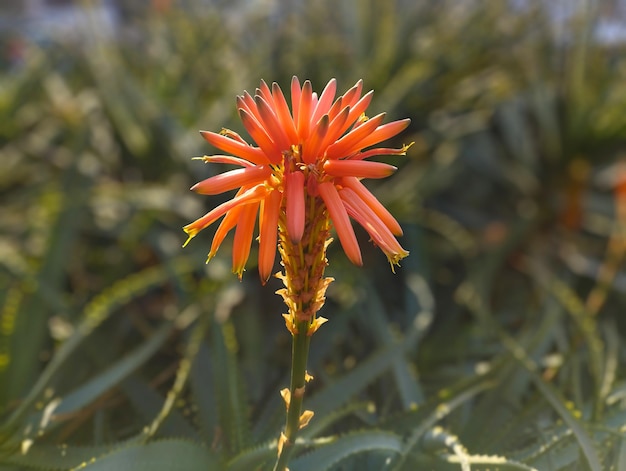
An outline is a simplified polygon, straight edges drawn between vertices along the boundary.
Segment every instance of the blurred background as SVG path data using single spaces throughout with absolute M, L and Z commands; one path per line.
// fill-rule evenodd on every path
M 365 267 L 352 267 L 335 242 L 330 249 L 328 274 L 335 278 L 322 314 L 331 320 L 313 337 L 310 369 L 316 377 L 310 391 L 322 434 L 371 426 L 408 435 L 424 418 L 390 420 L 441 406 L 443 389 L 462 396 L 463 407 L 446 421 L 446 428 L 470 453 L 501 454 L 540 469 L 590 469 L 626 462 L 626 446 L 617 431 L 624 426 L 624 297 L 626 281 L 622 266 L 626 244 L 626 0 L 411 0 L 129 0 L 125 1 L 5 0 L 0 5 L 0 416 L 0 443 L 103 445 L 133 436 L 152 423 L 157 436 L 190 436 L 231 459 L 248 448 L 276 437 L 285 411 L 276 392 L 287 384 L 291 338 L 284 327 L 278 279 L 261 287 L 252 254 L 242 283 L 230 271 L 230 239 L 206 266 L 211 232 L 202 233 L 183 251 L 183 227 L 229 196 L 201 197 L 188 191 L 195 182 L 226 170 L 218 164 L 205 165 L 191 157 L 217 153 L 197 132 L 229 128 L 246 135 L 236 113 L 235 95 L 276 80 L 287 93 L 292 75 L 311 80 L 318 93 L 332 76 L 345 91 L 361 78 L 375 93 L 368 115 L 386 111 L 388 121 L 410 117 L 413 123 L 392 145 L 415 142 L 406 156 L 386 159 L 400 169 L 389 179 L 367 184 L 406 229 L 401 242 L 412 254 L 393 275 L 384 257 L 360 230 Z M 50 424 L 23 431 L 57 396 L 65 398 Z M 407 462 L 433 463 L 441 455 L 412 444 Z M 380 458 L 344 459 L 346 469 L 382 469 Z M 41 466 L 24 458 L 9 458 L 5 467 L 3 471 Z M 579 434 L 578 421 L 605 429 Z M 164 411 L 165 397 L 176 398 L 176 405 Z M 487 376 L 490 385 L 469 394 Z M 191 369 L 180 363 L 181 357 L 194 361 Z M 557 445 L 538 450 L 552 438 Z M 54 469 L 70 469 L 70 460 Z

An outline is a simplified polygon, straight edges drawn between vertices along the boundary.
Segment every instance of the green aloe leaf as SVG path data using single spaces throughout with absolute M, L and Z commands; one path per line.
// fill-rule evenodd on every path
M 152 421 L 160 412 L 166 400 L 162 395 L 147 383 L 135 377 L 130 377 L 121 383 L 120 386 L 135 408 L 147 422 Z M 171 436 L 194 439 L 198 438 L 198 434 L 193 427 L 190 420 L 183 415 L 179 410 L 174 408 L 168 412 L 167 418 L 163 422 L 160 427 L 160 434 L 163 436 Z
M 249 443 L 250 427 L 249 423 L 246 396 L 236 354 L 237 347 L 234 324 L 230 320 L 216 326 L 211 330 L 213 344 L 212 357 L 213 383 L 216 389 L 215 391 L 216 401 L 219 406 L 220 424 L 230 449 L 235 453 L 245 448 Z
M 295 471 L 322 471 L 327 470 L 336 464 L 349 457 L 360 453 L 371 452 L 371 451 L 386 452 L 390 455 L 400 453 L 403 447 L 402 438 L 396 434 L 380 431 L 366 431 L 353 433 L 335 439 L 328 444 L 324 445 L 317 449 L 292 461 L 289 468 Z
M 29 469 L 49 471 L 54 470 L 65 470 L 74 468 L 89 461 L 96 456 L 101 456 L 112 452 L 117 448 L 121 449 L 129 445 L 131 441 L 138 441 L 136 437 L 129 441 L 100 446 L 76 446 L 40 444 L 36 443 L 28 449 L 26 453 L 18 453 L 6 458 L 6 462 L 21 467 L 18 469 Z
M 409 362 L 404 355 L 395 355 L 391 368 L 404 408 L 409 409 L 424 401 L 424 394 L 413 370 Z M 367 284 L 370 294 L 366 302 L 358 308 L 367 314 L 367 323 L 373 334 L 382 345 L 393 348 L 394 343 L 397 341 L 389 325 L 385 316 L 386 310 L 380 297 L 376 295 L 376 292 L 373 285 Z
M 459 457 L 455 455 L 443 455 L 439 457 L 427 459 L 419 458 L 413 463 L 409 467 L 405 467 L 406 471 L 414 469 L 424 469 L 440 471 L 464 471 L 468 470 L 475 471 L 527 471 L 552 470 L 560 469 L 555 467 L 541 468 L 537 468 L 518 462 L 512 461 L 505 457 L 493 455 L 468 455 L 464 460 L 465 464 L 461 464 Z
M 62 399 L 61 403 L 58 407 L 55 412 L 59 414 L 66 414 L 80 409 L 88 404 L 112 387 L 116 385 L 147 361 L 164 343 L 167 339 L 172 329 L 172 325 L 169 323 L 162 327 L 143 344 L 134 350 L 114 365 Z
M 52 359 L 22 402 L 5 423 L 0 426 L 2 430 L 10 430 L 29 410 L 40 397 L 47 386 L 58 371 L 63 368 L 67 360 L 90 334 L 119 306 L 128 302 L 134 296 L 166 281 L 169 274 L 162 266 L 148 269 L 120 280 L 108 289 L 102 292 L 97 296 L 85 307 L 82 320 L 77 327 L 75 332 L 57 351 Z M 191 271 L 191 266 L 179 260 L 173 265 L 177 274 L 182 274 Z
M 273 439 L 273 441 L 244 451 L 231 460 L 228 465 L 228 471 L 248 471 L 252 469 L 258 469 L 259 466 L 265 465 L 269 466 L 269 463 L 276 461 L 277 451 L 277 441 Z
M 378 377 L 386 371 L 392 368 L 397 359 L 405 354 L 405 345 L 397 343 L 388 347 L 379 349 L 348 373 L 318 393 L 312 396 L 310 400 L 305 400 L 305 408 L 314 410 L 316 415 L 320 417 L 333 411 L 343 406 L 353 396 L 369 385 Z
M 199 350 L 191 369 L 190 378 L 190 387 L 197 410 L 197 418 L 199 427 L 205 441 L 210 442 L 214 439 L 215 432 L 217 428 L 219 412 L 218 405 L 214 393 L 212 360 L 210 351 L 205 342 L 199 346 Z
M 172 328 L 172 323 L 167 323 L 142 345 L 134 350 L 118 362 L 83 385 L 65 396 L 53 398 L 43 410 L 33 415 L 30 419 L 32 426 L 32 432 L 40 435 L 61 423 L 50 419 L 53 415 L 66 415 L 78 411 L 89 404 L 101 395 L 122 381 L 147 361 L 163 344 L 167 340 Z
M 529 358 L 526 355 L 522 348 L 511 338 L 505 337 L 505 342 L 512 352 L 515 359 L 529 372 L 534 383 L 540 392 L 550 404 L 558 414 L 566 425 L 570 427 L 579 445 L 583 455 L 589 466 L 592 471 L 601 471 L 602 467 L 592 439 L 584 428 L 583 424 L 566 405 L 567 401 L 555 387 L 549 383 L 545 382 L 537 372 L 537 365 Z
M 112 453 L 99 458 L 95 458 L 75 468 L 75 470 L 86 469 L 90 471 L 108 471 L 112 470 L 121 471 L 224 471 L 218 456 L 201 446 L 189 441 L 177 440 L 162 440 L 143 445 L 134 445 Z

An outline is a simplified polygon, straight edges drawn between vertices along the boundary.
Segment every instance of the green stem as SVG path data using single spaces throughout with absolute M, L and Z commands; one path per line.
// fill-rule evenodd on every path
M 287 412 L 287 417 L 285 431 L 286 440 L 275 464 L 274 471 L 286 471 L 288 461 L 294 450 L 295 441 L 299 428 L 306 382 L 306 367 L 308 356 L 310 341 L 310 337 L 307 333 L 309 322 L 306 321 L 297 323 L 297 334 L 292 337 L 292 361 L 290 395 L 290 403 Z

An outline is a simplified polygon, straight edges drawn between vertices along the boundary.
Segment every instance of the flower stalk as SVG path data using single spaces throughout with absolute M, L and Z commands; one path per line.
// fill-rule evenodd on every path
M 323 275 L 327 265 L 326 250 L 331 241 L 330 232 L 333 227 L 348 259 L 356 265 L 362 265 L 362 255 L 350 219 L 360 224 L 388 258 L 392 268 L 408 255 L 395 238 L 403 233 L 395 219 L 359 180 L 366 178 L 385 178 L 397 170 L 393 165 L 365 160 L 378 155 L 405 155 L 410 144 L 397 148 L 370 148 L 402 132 L 410 123 L 408 119 L 383 124 L 384 112 L 369 119 L 364 113 L 372 98 L 372 91 L 361 96 L 363 83 L 361 80 L 345 93 L 335 99 L 337 84 L 332 78 L 318 97 L 311 84 L 308 80 L 302 86 L 295 76 L 291 84 L 291 110 L 279 86 L 274 83 L 271 88 L 262 81 L 253 98 L 247 91 L 237 98 L 237 107 L 244 126 L 257 145 L 250 145 L 234 131 L 224 129 L 219 133 L 201 131 L 202 135 L 209 143 L 230 154 L 199 157 L 207 163 L 221 163 L 242 167 L 208 178 L 190 188 L 200 194 L 213 195 L 237 189 L 233 198 L 217 206 L 203 216 L 183 228 L 188 236 L 186 244 L 202 230 L 222 219 L 215 233 L 208 256 L 209 261 L 214 256 L 229 231 L 235 230 L 233 250 L 233 271 L 241 278 L 248 260 L 257 218 L 259 231 L 258 270 L 264 285 L 273 271 L 277 245 L 283 271 L 277 274 L 285 286 L 276 293 L 282 296 L 289 311 L 283 315 L 288 330 L 292 336 L 292 363 L 290 387 L 281 391 L 287 410 L 286 426 L 280 436 L 275 471 L 285 471 L 299 430 L 307 425 L 314 412 L 302 410 L 307 383 L 312 377 L 306 370 L 311 337 L 327 319 L 316 315 L 324 303 L 326 290 L 332 279 Z
M 298 432 L 308 421 L 312 417 L 312 413 L 302 414 L 302 407 L 307 381 L 307 374 L 306 367 L 311 337 L 305 333 L 308 326 L 306 320 L 299 323 L 299 332 L 292 337 L 292 359 L 291 378 L 290 389 L 284 390 L 282 394 L 286 404 L 287 416 L 285 430 L 280 436 L 278 444 L 278 457 L 273 471 L 283 471 L 287 469 L 287 464 L 294 450 L 295 441 Z
M 324 278 L 324 271 L 327 264 L 326 249 L 330 241 L 330 224 L 328 214 L 321 198 L 309 195 L 302 186 L 300 190 L 304 197 L 304 227 L 301 240 L 295 244 L 287 226 L 286 216 L 279 222 L 279 247 L 284 273 L 278 275 L 286 286 L 277 292 L 282 296 L 289 310 L 284 316 L 287 328 L 292 335 L 292 362 L 290 387 L 280 392 L 286 404 L 287 416 L 285 428 L 278 441 L 278 457 L 274 470 L 283 471 L 294 449 L 295 441 L 298 431 L 306 425 L 313 415 L 311 411 L 302 411 L 307 382 L 312 378 L 306 370 L 311 335 L 327 320 L 316 315 L 324 303 L 326 290 L 333 278 Z M 283 214 L 288 214 L 286 209 Z

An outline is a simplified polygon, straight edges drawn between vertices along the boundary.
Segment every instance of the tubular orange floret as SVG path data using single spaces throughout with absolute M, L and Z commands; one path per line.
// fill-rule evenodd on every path
M 247 146 L 249 144 L 236 132 L 226 128 L 222 128 L 222 129 L 219 134 L 232 139 L 241 143 Z
M 326 113 L 329 117 L 329 121 L 331 121 L 345 108 L 343 105 L 343 101 L 342 97 L 339 97 L 332 105 L 329 110 L 328 113 Z
M 202 160 L 206 163 L 222 163 L 227 164 L 238 165 L 244 167 L 252 167 L 255 165 L 250 162 L 246 160 L 239 158 L 231 156 L 225 155 L 220 155 L 206 156 L 199 157 L 195 157 L 192 159 Z
M 297 127 L 299 116 L 299 104 L 301 96 L 301 89 L 299 81 L 297 77 L 293 75 L 291 83 L 291 92 L 292 114 L 294 123 Z
M 259 219 L 260 228 L 259 231 L 259 245 L 258 268 L 261 281 L 264 285 L 271 275 L 276 253 L 277 243 L 278 222 L 282 197 L 282 192 L 275 190 L 270 192 L 266 198 L 261 203 L 261 211 Z
M 322 150 L 327 148 L 330 144 L 334 142 L 343 134 L 344 130 L 344 125 L 346 124 L 350 110 L 350 107 L 345 107 L 339 114 L 335 116 L 330 123 L 328 131 L 321 145 Z
M 221 204 L 197 220 L 183 227 L 183 230 L 188 234 L 188 238 L 183 247 L 187 245 L 192 238 L 199 232 L 213 223 L 231 209 L 236 206 L 243 204 L 260 201 L 268 192 L 264 185 L 258 185 L 243 192 L 234 198 Z
M 399 223 L 374 195 L 355 177 L 344 177 L 341 182 L 343 186 L 352 189 L 367 206 L 378 216 L 394 235 L 401 236 L 403 233 L 402 229 Z
M 243 96 L 246 104 L 247 104 L 250 113 L 259 123 L 263 123 L 263 121 L 257 105 L 257 99 L 261 95 L 258 95 L 258 88 L 257 93 L 253 96 L 246 91 Z
M 281 125 L 287 134 L 290 141 L 294 142 L 298 142 L 298 137 L 294 122 L 289 110 L 289 108 L 283 93 L 280 87 L 277 83 L 272 83 L 272 92 L 274 97 L 274 101 L 276 105 L 276 113 Z
M 385 178 L 392 174 L 397 168 L 386 163 L 360 160 L 328 160 L 324 163 L 323 168 L 326 174 L 337 177 L 349 177 L 351 176 L 361 178 Z
M 351 160 L 360 160 L 369 158 L 374 156 L 391 155 L 406 155 L 407 150 L 415 143 L 411 142 L 409 145 L 405 145 L 401 148 L 376 148 L 370 149 L 366 151 L 355 154 L 350 157 Z
M 309 137 L 302 147 L 303 156 L 302 157 L 304 162 L 308 164 L 314 163 L 317 159 L 326 135 L 329 129 L 329 120 L 328 115 L 324 115 L 314 127 Z
M 311 108 L 309 109 L 313 110 L 317 107 L 318 101 L 318 96 L 317 92 L 312 92 L 311 99 Z M 311 125 L 313 124 L 310 120 L 309 124 Z
M 299 243 L 303 236 L 305 225 L 305 218 L 304 185 L 305 177 L 302 171 L 297 171 L 293 172 L 286 172 L 285 177 L 286 218 L 287 230 L 289 237 L 294 244 Z
M 333 102 L 336 92 L 337 86 L 337 82 L 335 78 L 332 78 L 327 84 L 319 98 L 318 102 L 311 116 L 310 120 L 310 124 L 313 125 L 318 122 L 323 115 L 327 114 Z
M 266 100 L 259 96 L 256 96 L 255 102 L 265 128 L 275 143 L 281 151 L 290 148 L 291 144 L 287 135 L 280 123 L 276 115 Z
M 257 92 L 256 94 L 261 96 L 272 108 L 275 108 L 275 104 L 274 99 L 270 90 L 266 82 L 262 79 L 261 78 L 259 89 L 258 87 Z
M 346 157 L 363 148 L 361 143 L 382 121 L 384 119 L 385 113 L 381 113 L 365 122 L 352 130 L 347 134 L 334 143 L 329 146 L 326 152 L 326 157 L 329 159 L 337 159 Z
M 373 95 L 373 90 L 364 95 L 355 105 L 351 107 L 350 113 L 347 120 L 346 129 L 358 119 L 365 111 L 368 107 L 371 102 Z
M 261 122 L 261 119 L 258 113 L 254 100 L 246 90 L 243 95 L 237 97 L 236 101 L 237 109 L 243 109 L 249 113 L 252 116 L 259 122 Z
M 279 148 L 269 135 L 267 133 L 263 126 L 254 116 L 250 114 L 244 109 L 240 107 L 239 114 L 244 126 L 249 133 L 271 163 L 278 163 L 281 158 L 281 152 Z
M 310 125 L 310 112 L 312 105 L 313 98 L 312 95 L 312 89 L 311 82 L 307 80 L 302 87 L 298 109 L 297 132 L 301 141 L 304 141 L 308 138 Z
M 319 193 L 323 200 L 327 208 L 343 249 L 351 262 L 358 266 L 362 266 L 362 259 L 360 249 L 354 231 L 352 227 L 345 207 L 333 183 L 329 182 L 323 182 L 318 185 Z
M 358 150 L 377 144 L 398 134 L 408 127 L 410 123 L 410 118 L 392 122 L 380 126 L 363 139 Z
M 260 203 L 257 201 L 243 205 L 235 232 L 232 257 L 233 263 L 233 272 L 241 279 L 244 269 L 250 253 L 251 245 L 256 217 Z
M 216 147 L 222 150 L 243 158 L 256 164 L 261 165 L 269 162 L 268 158 L 261 149 L 250 146 L 219 134 L 208 131 L 200 131 L 203 138 Z
M 360 80 L 342 96 L 344 106 L 351 106 L 355 104 L 359 100 L 362 89 L 363 82 L 364 81 Z
M 270 176 L 271 172 L 270 168 L 265 166 L 256 166 L 254 167 L 247 167 L 240 169 L 233 170 L 211 177 L 200 182 L 191 187 L 191 190 L 204 195 L 216 195 L 243 186 L 251 186 L 262 182 Z
M 218 227 L 213 238 L 209 253 L 206 262 L 207 263 L 214 257 L 226 236 L 231 229 L 236 226 L 241 212 L 242 206 L 236 206 L 227 212 L 224 218 Z
M 366 203 L 361 200 L 357 194 L 347 187 L 339 191 L 340 197 L 344 203 L 348 214 L 353 218 L 366 230 L 373 240 L 381 249 L 384 252 L 392 266 L 398 264 L 399 261 L 408 255 L 408 251 L 402 248 L 398 241 L 384 223 L 371 209 Z

